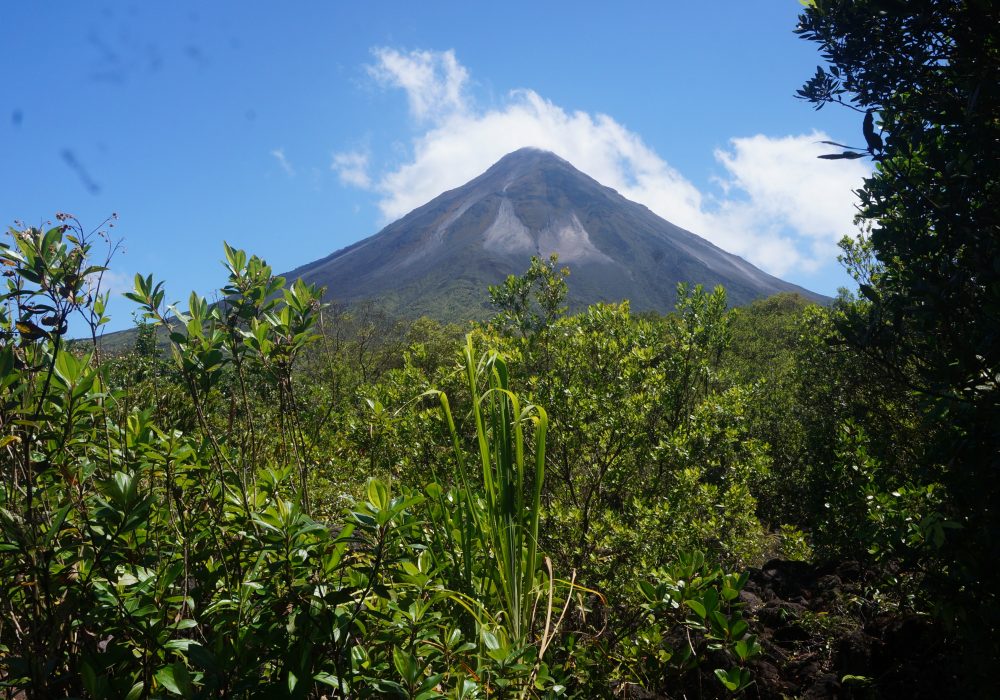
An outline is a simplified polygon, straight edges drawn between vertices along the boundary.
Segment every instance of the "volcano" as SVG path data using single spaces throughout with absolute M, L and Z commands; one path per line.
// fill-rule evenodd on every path
M 549 151 L 527 148 L 508 154 L 481 175 L 462 186 L 442 194 L 368 238 L 284 274 L 326 287 L 326 300 L 349 303 L 375 298 L 389 311 L 401 316 L 426 315 L 443 320 L 482 318 L 489 313 L 487 287 L 526 270 L 532 256 L 559 255 L 559 265 L 569 267 L 569 306 L 575 310 L 597 302 L 630 301 L 633 310 L 667 312 L 673 308 L 678 282 L 726 287 L 730 304 L 737 305 L 780 292 L 795 292 L 817 302 L 826 298 L 765 273 L 748 262 L 671 223 L 593 179 Z

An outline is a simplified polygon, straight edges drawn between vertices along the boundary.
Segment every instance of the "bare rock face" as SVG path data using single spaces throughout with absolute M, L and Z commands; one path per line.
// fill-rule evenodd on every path
M 569 304 L 577 309 L 599 301 L 616 302 L 629 299 L 634 310 L 670 311 L 674 305 L 677 282 L 725 286 L 733 305 L 781 292 L 793 291 L 820 302 L 825 298 L 769 275 L 699 237 L 672 224 L 599 183 L 550 152 L 526 148 L 507 155 L 479 177 L 430 201 L 371 237 L 284 275 L 327 286 L 329 299 L 346 302 L 380 298 L 391 311 L 410 316 L 425 314 L 449 321 L 486 315 L 487 286 L 526 270 L 531 256 L 557 254 L 561 264 L 571 268 Z

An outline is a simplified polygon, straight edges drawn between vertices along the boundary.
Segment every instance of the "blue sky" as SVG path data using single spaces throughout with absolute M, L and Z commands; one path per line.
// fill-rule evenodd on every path
M 175 2 L 6 3 L 0 11 L 0 38 L 6 51 L 0 73 L 0 220 L 38 224 L 65 210 L 92 228 L 117 211 L 116 237 L 124 238 L 124 250 L 113 259 L 110 280 L 118 291 L 139 271 L 166 280 L 170 299 L 184 300 L 191 289 L 207 295 L 222 283 L 222 240 L 261 255 L 278 271 L 294 268 L 378 231 L 386 222 L 482 171 L 507 151 L 529 145 L 552 149 L 589 174 L 661 215 L 784 278 L 829 295 L 849 281 L 835 261 L 837 238 L 853 232 L 853 189 L 861 185 L 865 164 L 817 160 L 818 140 L 857 141 L 857 116 L 842 109 L 816 111 L 791 96 L 819 62 L 815 49 L 792 34 L 800 4 L 795 0 L 660 2 L 353 3 Z M 111 307 L 114 329 L 131 325 L 132 303 L 119 299 Z

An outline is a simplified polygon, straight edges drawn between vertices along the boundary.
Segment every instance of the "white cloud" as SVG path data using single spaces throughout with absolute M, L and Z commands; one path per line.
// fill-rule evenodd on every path
M 366 189 L 370 187 L 372 183 L 368 174 L 369 156 L 367 152 L 359 151 L 348 151 L 334 154 L 330 168 L 337 173 L 340 181 L 344 184 Z
M 378 63 L 368 67 L 368 73 L 381 84 L 401 88 L 407 92 L 411 113 L 419 120 L 432 120 L 449 114 L 463 111 L 466 105 L 464 90 L 468 77 L 466 69 L 458 63 L 453 51 L 436 52 L 415 50 L 405 54 L 390 48 L 377 48 L 372 51 Z
M 425 127 L 412 143 L 412 158 L 373 181 L 367 175 L 368 158 L 363 159 L 364 177 L 350 182 L 381 193 L 380 210 L 388 222 L 480 174 L 505 154 L 527 145 L 552 151 L 576 167 L 675 224 L 693 232 L 777 275 L 793 270 L 809 271 L 834 259 L 837 241 L 852 230 L 854 194 L 869 169 L 861 161 L 818 161 L 816 156 L 829 150 L 816 142 L 830 138 L 821 132 L 779 137 L 760 135 L 735 138 L 713 155 L 725 174 L 717 179 L 718 192 L 702 192 L 628 129 L 607 115 L 568 111 L 528 89 L 513 90 L 498 108 L 479 109 L 462 90 L 469 76 L 451 51 L 399 53 L 386 48 L 375 51 L 379 63 L 368 71 L 382 83 L 406 90 L 412 115 Z
M 286 156 L 283 148 L 277 148 L 270 151 L 270 155 L 275 158 L 279 165 L 288 176 L 295 176 L 295 171 Z
M 761 135 L 731 139 L 729 149 L 716 149 L 715 158 L 726 169 L 727 177 L 723 181 L 723 193 L 744 196 L 738 199 L 727 196 L 719 201 L 706 232 L 731 246 L 740 247 L 737 238 L 742 230 L 749 232 L 754 245 L 764 246 L 753 257 L 768 269 L 782 271 L 796 267 L 808 271 L 835 257 L 837 241 L 851 230 L 856 198 L 854 194 L 870 171 L 866 164 L 856 161 L 834 162 L 819 160 L 817 156 L 830 152 L 830 148 L 817 142 L 831 138 L 824 133 L 815 131 L 809 134 L 774 138 Z

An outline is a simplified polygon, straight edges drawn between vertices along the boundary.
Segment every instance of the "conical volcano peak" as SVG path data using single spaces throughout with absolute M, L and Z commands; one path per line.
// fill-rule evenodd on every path
M 327 287 L 330 298 L 343 302 L 378 299 L 391 311 L 410 316 L 425 314 L 447 320 L 482 318 L 488 314 L 487 287 L 502 282 L 508 274 L 520 274 L 528 267 L 531 256 L 555 253 L 572 271 L 568 301 L 577 309 L 593 303 L 629 300 L 634 310 L 669 311 L 674 305 L 678 282 L 725 286 L 731 303 L 738 304 L 782 291 L 797 292 L 819 301 L 823 298 L 765 273 L 749 263 L 676 226 L 593 179 L 550 151 L 528 147 L 509 153 L 471 182 L 443 193 L 373 236 L 284 275 Z
M 582 174 L 569 162 L 550 151 L 532 147 L 525 147 L 505 155 L 486 171 L 482 177 L 501 175 L 512 178 L 541 173 L 546 170 L 557 169 Z
M 509 153 L 496 162 L 493 167 L 501 168 L 508 167 L 519 167 L 523 165 L 537 166 L 547 163 L 570 165 L 572 167 L 568 162 L 551 151 L 535 147 L 523 147 L 519 149 Z

